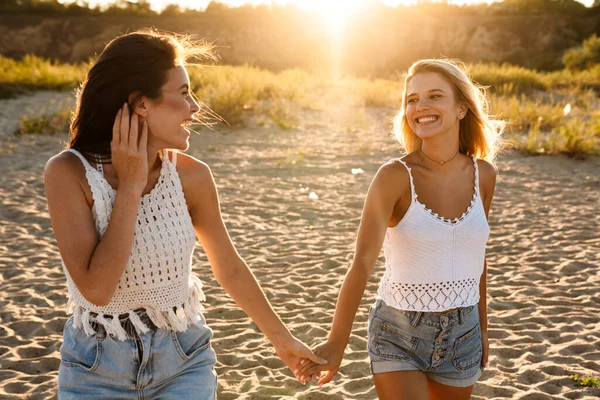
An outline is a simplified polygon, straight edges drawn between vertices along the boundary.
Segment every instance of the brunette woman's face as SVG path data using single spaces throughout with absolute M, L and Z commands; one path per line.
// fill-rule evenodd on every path
M 161 89 L 161 98 L 157 101 L 149 101 L 148 105 L 146 119 L 148 124 L 149 134 L 148 139 L 155 148 L 165 148 L 185 150 L 189 147 L 189 142 L 190 130 L 186 127 L 192 120 L 193 114 L 199 111 L 199 104 L 192 98 L 190 90 L 190 79 L 184 66 L 180 65 L 167 71 L 167 80 Z
M 430 138 L 436 135 L 451 132 L 459 133 L 459 122 L 464 116 L 467 110 L 466 106 L 457 103 L 452 85 L 439 73 L 431 72 L 422 72 L 414 75 L 407 84 L 406 115 L 409 127 L 416 135 L 422 139 Z

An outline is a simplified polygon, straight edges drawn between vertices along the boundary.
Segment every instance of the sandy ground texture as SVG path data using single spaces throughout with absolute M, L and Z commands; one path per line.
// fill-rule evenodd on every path
M 326 336 L 340 284 L 352 258 L 353 245 L 367 188 L 379 165 L 399 154 L 398 147 L 388 133 L 391 110 L 331 106 L 325 110 L 305 111 L 296 129 L 284 131 L 267 121 L 225 134 L 203 130 L 201 135 L 192 137 L 189 153 L 210 164 L 220 191 L 224 218 L 239 252 L 252 268 L 277 312 L 296 336 L 313 346 Z M 579 161 L 560 156 L 530 157 L 508 152 L 497 160 L 500 172 L 490 219 L 491 235 L 488 247 L 488 277 L 490 365 L 474 388 L 473 399 L 591 399 L 600 397 L 600 389 L 577 387 L 570 376 L 575 374 L 600 378 L 600 158 Z M 42 172 L 46 160 L 61 150 L 67 135 L 34 135 L 17 137 L 11 134 L 23 112 L 45 107 L 51 99 L 69 98 L 65 93 L 44 92 L 0 102 L 0 398 L 55 399 L 62 329 L 65 322 L 66 285 L 46 208 Z M 214 347 L 218 357 L 219 399 L 376 399 L 366 348 L 367 316 L 384 266 L 380 257 L 369 283 L 340 372 L 329 386 L 299 385 L 255 326 L 218 285 L 199 245 L 194 257 L 193 271 L 203 280 L 208 298 L 206 316 L 215 333 Z

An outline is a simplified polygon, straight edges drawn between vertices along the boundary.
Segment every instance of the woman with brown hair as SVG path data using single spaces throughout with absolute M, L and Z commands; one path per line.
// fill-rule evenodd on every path
M 68 148 L 48 161 L 44 175 L 50 217 L 67 279 L 69 295 L 68 312 L 74 314 L 65 325 L 59 373 L 59 399 L 111 398 L 216 399 L 215 354 L 210 344 L 212 333 L 202 314 L 202 282 L 190 272 L 195 239 L 200 239 L 217 280 L 258 326 L 272 344 L 280 358 L 292 369 L 302 357 L 323 363 L 305 345 L 293 337 L 272 309 L 254 276 L 235 250 L 222 219 L 216 187 L 209 167 L 201 161 L 179 152 L 188 149 L 190 132 L 186 127 L 201 109 L 191 94 L 189 78 L 185 66 L 190 57 L 210 57 L 210 47 L 196 45 L 172 34 L 142 31 L 118 37 L 109 43 L 90 70 L 78 95 Z

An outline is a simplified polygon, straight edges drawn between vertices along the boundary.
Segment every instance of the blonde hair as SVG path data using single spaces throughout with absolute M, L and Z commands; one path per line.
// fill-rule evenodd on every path
M 415 62 L 409 69 L 405 81 L 402 97 L 402 106 L 399 112 L 395 117 L 393 123 L 393 128 L 396 139 L 402 144 L 407 154 L 421 148 L 422 141 L 410 128 L 406 117 L 407 95 L 407 87 L 412 77 L 419 73 L 430 72 L 438 73 L 453 86 L 455 96 L 458 103 L 466 105 L 468 109 L 464 118 L 460 121 L 459 140 L 459 152 L 468 155 L 473 155 L 478 158 L 486 160 L 494 165 L 494 160 L 502 145 L 500 137 L 505 127 L 505 122 L 491 118 L 488 114 L 488 103 L 484 94 L 485 88 L 478 85 L 471 80 L 467 66 L 459 60 L 439 59 L 426 59 Z

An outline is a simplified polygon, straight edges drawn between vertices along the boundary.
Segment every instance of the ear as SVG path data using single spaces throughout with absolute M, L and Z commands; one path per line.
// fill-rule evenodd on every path
M 458 118 L 462 120 L 465 117 L 467 112 L 468 112 L 468 107 L 466 104 L 462 103 L 459 106 Z
M 135 92 L 130 94 L 128 98 L 128 103 L 132 106 L 134 111 L 137 115 L 141 117 L 146 118 L 148 114 L 148 99 L 144 96 L 140 96 L 140 92 Z

